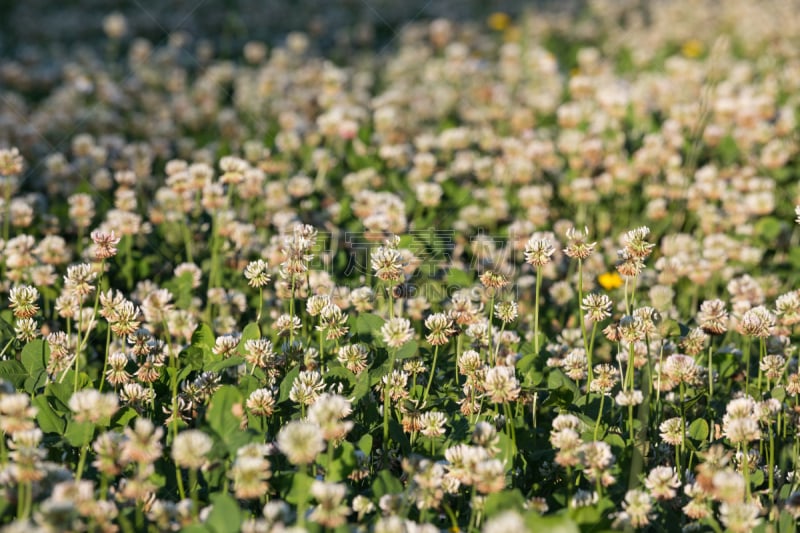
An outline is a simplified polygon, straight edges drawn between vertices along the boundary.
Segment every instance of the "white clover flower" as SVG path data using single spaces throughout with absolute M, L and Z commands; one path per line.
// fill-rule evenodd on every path
M 353 427 L 353 422 L 343 420 L 352 413 L 352 407 L 350 401 L 340 395 L 336 394 L 325 393 L 318 397 L 314 403 L 309 409 L 308 414 L 308 420 L 318 425 L 325 440 L 338 440 L 343 438 Z
M 414 331 L 408 319 L 399 317 L 394 317 L 382 325 L 381 332 L 384 341 L 390 348 L 399 348 L 411 340 L 414 335 Z
M 316 458 L 325 448 L 325 444 L 320 427 L 312 422 L 304 421 L 292 421 L 283 427 L 279 432 L 276 439 L 278 448 L 287 458 L 289 462 L 295 465 L 304 465 L 312 463 Z
M 176 435 L 172 444 L 171 456 L 177 465 L 181 467 L 193 469 L 199 469 L 205 464 L 207 454 L 211 451 L 213 444 L 213 440 L 205 433 L 199 430 L 187 430 L 181 432 Z
M 109 419 L 119 408 L 117 395 L 111 393 L 103 394 L 95 389 L 84 389 L 76 392 L 72 395 L 69 401 L 69 408 L 75 414 L 74 419 L 79 422 L 89 422 L 96 423 L 100 421 Z
M 677 493 L 676 491 L 681 485 L 674 467 L 658 466 L 650 471 L 645 481 L 645 486 L 657 500 L 666 500 L 674 498 Z

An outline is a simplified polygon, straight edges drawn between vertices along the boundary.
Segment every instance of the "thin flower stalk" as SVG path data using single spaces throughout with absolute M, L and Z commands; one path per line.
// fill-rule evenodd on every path
M 539 324 L 540 302 L 540 297 L 542 282 L 542 267 L 537 265 L 536 272 L 535 290 L 534 309 L 534 353 L 538 356 L 540 347 L 539 344 Z
M 580 324 L 581 332 L 582 337 L 587 356 L 587 396 L 590 389 L 593 378 L 593 372 L 592 349 L 588 340 L 585 321 L 583 315 L 582 309 L 583 297 L 583 260 L 578 257 L 578 296 L 577 317 Z
M 434 346 L 434 355 L 431 366 L 428 381 L 422 397 L 422 405 L 425 405 L 427 400 L 434 377 L 436 371 L 438 359 L 439 349 L 439 343 Z M 456 377 L 458 372 L 456 370 Z

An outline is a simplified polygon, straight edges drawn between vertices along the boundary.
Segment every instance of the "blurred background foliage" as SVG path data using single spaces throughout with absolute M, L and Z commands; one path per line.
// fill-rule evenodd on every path
M 77 46 L 93 46 L 103 41 L 102 20 L 110 12 L 119 12 L 127 18 L 129 34 L 144 37 L 156 44 L 166 39 L 169 33 L 180 30 L 195 38 L 210 39 L 220 55 L 233 57 L 240 53 L 242 45 L 249 40 L 260 40 L 271 45 L 280 44 L 289 31 L 303 31 L 314 37 L 315 44 L 324 51 L 343 52 L 349 49 L 384 47 L 396 38 L 403 26 L 413 21 L 443 17 L 459 21 L 471 20 L 484 22 L 492 12 L 502 12 L 514 16 L 527 9 L 574 10 L 584 3 L 580 0 L 413 0 L 409 1 L 383 0 L 32 0 L 0 0 L 0 55 L 22 59 L 44 53 L 51 55 L 65 55 Z

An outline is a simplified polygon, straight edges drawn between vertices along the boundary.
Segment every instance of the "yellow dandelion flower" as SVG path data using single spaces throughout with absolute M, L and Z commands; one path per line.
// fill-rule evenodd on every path
M 510 25 L 503 34 L 503 42 L 520 42 L 522 34 L 521 28 L 517 25 Z
M 489 28 L 495 31 L 502 31 L 508 28 L 510 24 L 511 20 L 508 14 L 501 12 L 495 12 L 490 14 L 487 20 L 487 24 Z
M 700 40 L 696 39 L 691 39 L 685 42 L 684 42 L 681 48 L 682 55 L 687 58 L 694 59 L 699 57 L 704 51 L 704 44 Z
M 598 283 L 606 290 L 612 290 L 620 287 L 623 283 L 621 276 L 616 272 L 606 272 L 598 276 Z

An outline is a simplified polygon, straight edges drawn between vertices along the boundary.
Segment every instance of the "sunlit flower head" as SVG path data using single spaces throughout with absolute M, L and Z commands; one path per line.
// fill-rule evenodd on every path
M 212 450 L 213 440 L 205 433 L 199 430 L 194 430 L 190 429 L 181 432 L 176 435 L 172 443 L 171 455 L 173 459 L 178 466 L 186 468 L 199 469 L 205 464 L 208 453 Z
M 582 260 L 588 258 L 593 252 L 597 242 L 588 242 L 588 227 L 581 231 L 572 227 L 567 230 L 566 235 L 568 242 L 564 252 L 570 258 Z
M 277 445 L 280 451 L 286 456 L 290 463 L 297 465 L 303 465 L 308 464 L 314 461 L 319 453 L 325 449 L 325 445 L 320 428 L 315 423 L 304 421 L 292 421 L 282 427 L 277 436 Z
M 396 317 L 387 321 L 381 328 L 381 334 L 386 345 L 392 348 L 399 348 L 414 338 L 414 331 L 408 319 L 400 317 Z

